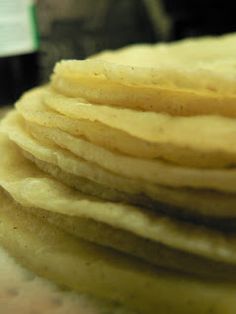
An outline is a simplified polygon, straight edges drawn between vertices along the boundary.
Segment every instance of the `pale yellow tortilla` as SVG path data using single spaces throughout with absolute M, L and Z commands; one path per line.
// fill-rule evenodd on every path
M 235 240 L 233 235 L 204 228 L 188 223 L 178 221 L 148 210 L 124 204 L 102 201 L 101 199 L 83 194 L 62 184 L 38 169 L 35 165 L 23 157 L 18 148 L 5 137 L 0 135 L 0 145 L 5 154 L 0 154 L 0 161 L 2 166 L 0 169 L 0 185 L 19 203 L 23 206 L 30 207 L 36 207 L 48 210 L 54 212 L 74 216 L 89 218 L 132 233 L 141 237 L 161 243 L 169 247 L 198 255 L 207 257 L 213 260 L 236 264 Z
M 55 68 L 52 78 L 52 85 L 58 92 L 71 97 L 83 97 L 92 102 L 103 104 L 111 104 L 129 108 L 136 108 L 149 111 L 167 112 L 173 115 L 181 115 L 218 114 L 228 116 L 236 116 L 235 103 L 235 49 L 236 35 L 232 34 L 227 36 L 190 40 L 169 44 L 145 45 L 128 47 L 117 51 L 99 54 L 85 61 L 72 60 L 60 62 Z
M 99 184 L 87 179 L 62 170 L 59 167 L 36 158 L 31 154 L 23 150 L 22 149 L 22 154 L 28 159 L 36 164 L 38 168 L 51 175 L 59 181 L 83 193 L 96 196 L 104 200 L 107 200 L 115 202 L 123 202 L 139 206 L 182 219 L 203 223 L 208 226 L 215 226 L 230 231 L 235 230 L 236 218 L 233 210 L 236 200 L 235 195 L 231 194 L 224 194 L 208 191 L 199 191 L 187 189 L 172 189 L 161 186 L 156 186 L 155 192 L 150 190 L 150 196 L 142 194 L 136 194 L 132 191 L 122 192 L 108 186 Z
M 42 220 L 27 214 L 1 192 L 1 207 L 0 242 L 5 247 L 26 266 L 40 275 L 76 291 L 89 293 L 104 298 L 122 303 L 143 313 L 152 314 L 159 312 L 163 314 L 190 314 L 208 314 L 210 309 L 213 314 L 233 314 L 236 306 L 235 295 L 235 285 L 199 280 L 184 276 L 180 277 L 174 274 L 156 270 L 134 258 L 128 257 L 75 238 L 46 223 Z
M 181 274 L 197 275 L 199 277 L 206 280 L 211 279 L 225 280 L 235 282 L 236 276 L 236 267 L 230 264 L 217 262 L 210 259 L 200 257 L 170 248 L 162 244 L 139 237 L 127 231 L 115 228 L 108 225 L 89 218 L 84 218 L 61 214 L 37 208 L 22 207 L 21 209 L 37 217 L 39 217 L 47 223 L 50 223 L 75 236 L 97 244 L 111 248 L 142 259 L 150 264 L 166 269 L 177 271 Z
M 24 126 L 24 122 L 17 113 L 13 111 L 3 120 L 1 129 L 15 142 L 22 148 L 41 160 L 57 165 L 63 170 L 70 173 L 84 177 L 101 184 L 109 186 L 123 192 L 142 193 L 146 194 L 151 197 L 158 189 L 158 185 L 180 188 L 208 189 L 222 192 L 235 193 L 236 189 L 236 169 L 205 169 L 204 171 L 197 169 L 177 166 L 156 160 L 155 165 L 155 170 L 154 174 L 150 171 L 146 173 L 145 178 L 142 179 L 129 177 L 116 174 L 101 167 L 94 163 L 78 157 L 66 150 L 61 148 L 56 145 L 51 145 L 47 143 L 41 143 L 32 137 L 27 131 Z
M 90 106 L 90 115 L 77 117 L 76 120 L 76 110 L 81 115 L 80 107 L 76 105 L 81 102 L 57 95 L 56 94 L 54 102 L 56 107 L 71 106 L 76 109 L 64 109 L 71 112 L 69 117 L 52 110 L 45 106 L 43 98 L 49 92 L 45 89 L 37 89 L 25 94 L 16 104 L 18 110 L 25 119 L 34 123 L 53 128 L 58 128 L 76 136 L 81 136 L 86 138 L 93 143 L 97 145 L 133 156 L 139 157 L 150 158 L 158 157 L 184 166 L 205 167 L 209 167 L 214 168 L 232 166 L 235 160 L 234 143 L 235 142 L 234 133 L 235 126 L 233 119 L 211 117 L 173 118 L 163 114 L 143 113 L 133 111 L 121 110 L 112 107 Z M 91 107 L 95 110 L 93 117 L 91 116 Z M 97 111 L 102 113 L 97 117 Z M 83 110 L 87 108 L 84 103 Z

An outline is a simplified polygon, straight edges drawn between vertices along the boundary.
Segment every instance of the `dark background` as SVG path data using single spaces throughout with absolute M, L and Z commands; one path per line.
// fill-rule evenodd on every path
M 35 0 L 37 20 L 40 41 L 39 52 L 0 58 L 0 106 L 12 104 L 17 100 L 24 91 L 48 81 L 53 68 L 56 62 L 62 59 L 83 59 L 95 53 L 105 49 L 116 49 L 134 43 L 151 43 L 163 41 L 167 42 L 184 38 L 206 35 L 222 34 L 236 31 L 236 24 L 235 13 L 236 5 L 234 1 L 203 0 L 96 0 Z
M 37 5 L 38 19 L 41 40 L 40 57 L 40 77 L 42 81 L 47 80 L 50 73 L 55 62 L 63 58 L 84 58 L 94 53 L 104 49 L 115 49 L 129 44 L 141 42 L 148 42 L 169 41 L 187 37 L 199 36 L 209 34 L 221 34 L 236 31 L 236 27 L 235 10 L 236 6 L 233 1 L 225 1 L 213 0 L 207 1 L 200 0 L 196 1 L 186 0 L 86 0 L 39 0 Z

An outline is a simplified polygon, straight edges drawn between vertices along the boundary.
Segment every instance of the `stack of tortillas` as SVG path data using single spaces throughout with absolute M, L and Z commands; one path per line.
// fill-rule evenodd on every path
M 28 92 L 17 102 L 16 108 L 5 117 L 1 124 L 0 146 L 1 150 L 0 161 L 1 208 L 0 243 L 23 264 L 40 275 L 68 288 L 122 303 L 142 313 L 180 314 L 234 314 L 236 307 L 236 79 L 236 34 L 222 37 L 182 41 L 174 44 L 144 45 L 133 46 L 113 52 L 105 52 L 84 61 L 63 61 L 57 64 L 49 85 Z

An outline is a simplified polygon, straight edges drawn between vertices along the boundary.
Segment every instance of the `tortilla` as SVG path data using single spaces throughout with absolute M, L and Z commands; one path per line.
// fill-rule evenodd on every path
M 59 181 L 83 193 L 96 196 L 102 199 L 117 202 L 123 202 L 143 207 L 154 211 L 163 213 L 169 216 L 173 216 L 183 220 L 192 221 L 209 226 L 214 226 L 218 228 L 230 231 L 235 230 L 236 223 L 234 210 L 236 199 L 234 194 L 222 194 L 215 192 L 201 190 L 199 191 L 188 189 L 172 189 L 156 185 L 154 190 L 150 188 L 146 191 L 149 192 L 149 196 L 143 194 L 135 194 L 134 191 L 121 192 L 108 186 L 96 183 L 88 179 L 63 171 L 59 167 L 36 158 L 26 151 L 22 150 L 23 155 L 28 159 L 36 164 L 38 168 L 51 175 Z
M 225 150 L 231 152 L 234 148 L 228 149 L 232 145 L 235 128 L 234 119 L 214 116 L 182 117 L 172 117 L 168 115 L 148 112 L 144 112 L 127 109 L 116 108 L 109 106 L 92 104 L 79 99 L 69 98 L 55 93 L 50 90 L 43 90 L 42 97 L 47 106 L 64 115 L 74 119 L 83 119 L 93 121 L 97 121 L 107 126 L 121 130 L 133 136 L 151 143 L 156 143 L 163 144 L 168 143 L 176 146 L 189 147 L 196 150 L 207 151 L 211 152 L 211 147 L 220 150 Z M 193 139 L 192 133 L 195 135 Z
M 79 158 L 95 164 L 113 173 L 129 178 L 140 180 L 145 180 L 154 183 L 158 183 L 157 179 L 163 171 L 160 166 L 160 160 L 154 159 L 134 158 L 105 149 L 97 145 L 91 143 L 82 138 L 78 138 L 58 129 L 43 127 L 33 123 L 25 121 L 26 129 L 34 138 L 42 143 L 46 141 L 49 146 L 56 145 L 65 150 L 69 151 Z M 166 173 L 168 173 L 167 169 Z
M 26 207 L 35 207 L 44 209 L 49 211 L 77 217 L 83 217 L 92 219 L 96 221 L 104 223 L 119 229 L 128 231 L 138 236 L 163 244 L 168 247 L 210 258 L 210 259 L 234 264 L 236 262 L 235 241 L 231 232 L 229 234 L 198 226 L 191 223 L 185 223 L 172 218 L 137 207 L 124 204 L 102 201 L 101 199 L 83 194 L 62 184 L 38 169 L 35 165 L 23 157 L 16 145 L 10 142 L 5 136 L 1 135 L 0 140 L 1 148 L 5 151 L 0 156 L 0 161 L 2 166 L 0 169 L 0 184 L 17 202 Z
M 142 193 L 152 197 L 158 187 L 155 184 L 178 188 L 189 187 L 196 189 L 210 189 L 218 191 L 233 193 L 236 191 L 236 169 L 206 169 L 203 171 L 199 169 L 178 167 L 167 163 L 155 160 L 155 175 L 148 173 L 144 180 L 125 177 L 121 175 L 117 175 L 95 164 L 82 159 L 75 156 L 68 151 L 60 148 L 56 145 L 52 145 L 41 143 L 28 134 L 24 126 L 24 122 L 16 112 L 12 112 L 3 120 L 1 129 L 15 142 L 22 148 L 41 160 L 57 165 L 64 171 L 87 178 L 98 183 L 111 187 L 124 192 Z
M 158 119 L 154 119 L 151 125 L 147 116 L 146 123 L 142 122 L 141 115 L 139 120 L 135 119 L 133 115 L 126 117 L 127 123 L 124 123 L 125 117 L 121 110 L 115 110 L 115 108 L 110 108 L 111 116 L 103 116 L 102 123 L 97 121 L 92 121 L 84 119 L 75 119 L 73 113 L 70 118 L 47 108 L 43 102 L 43 97 L 45 94 L 45 89 L 37 89 L 27 93 L 23 97 L 17 104 L 17 109 L 25 119 L 34 123 L 53 128 L 58 128 L 67 132 L 75 136 L 80 136 L 84 137 L 93 143 L 111 150 L 120 152 L 137 157 L 152 158 L 157 157 L 183 166 L 206 167 L 216 168 L 219 167 L 228 167 L 233 165 L 235 160 L 234 145 L 234 123 L 232 119 L 210 118 L 200 119 L 196 117 L 191 120 L 184 118 L 181 128 L 181 123 L 177 118 L 175 123 L 172 117 L 173 131 L 169 132 L 170 122 L 169 120 L 164 131 L 162 122 L 160 126 L 162 130 L 160 134 L 158 127 Z M 111 119 L 118 115 L 120 115 L 115 124 Z M 64 103 L 68 103 L 68 99 L 64 98 Z M 77 109 L 76 101 L 72 101 Z M 153 138 L 155 130 L 157 137 Z M 168 116 L 158 115 L 163 118 Z M 145 133 L 147 133 L 145 138 L 142 138 Z M 211 124 L 212 120 L 216 122 Z M 133 110 L 132 114 L 136 114 Z M 132 125 L 129 121 L 133 121 Z M 140 123 L 141 120 L 143 127 Z
M 22 207 L 22 210 L 27 212 L 43 220 L 47 223 L 52 224 L 74 236 L 100 245 L 112 248 L 118 251 L 127 253 L 130 256 L 134 256 L 142 259 L 150 264 L 166 269 L 178 271 L 180 273 L 194 275 L 206 280 L 207 279 L 218 279 L 230 281 L 234 281 L 236 277 L 236 267 L 227 263 L 217 262 L 212 263 L 211 259 L 200 257 L 170 248 L 157 242 L 151 241 L 135 235 L 129 232 L 109 226 L 108 224 L 101 223 L 89 218 L 74 217 L 36 208 Z
M 210 309 L 214 314 L 233 314 L 236 305 L 235 296 L 235 286 L 230 284 L 203 281 L 157 270 L 133 258 L 122 255 L 112 251 L 75 238 L 35 217 L 23 211 L 5 195 L 1 191 L 1 207 L 0 242 L 16 257 L 26 266 L 40 275 L 76 291 L 88 293 L 100 297 L 121 302 L 129 307 L 148 314 L 154 314 L 157 310 L 164 314 L 173 313 L 189 314 L 190 309 L 192 314 L 208 314 Z
M 186 40 L 177 43 L 140 46 L 135 46 L 113 52 L 100 54 L 91 59 L 84 61 L 69 60 L 63 61 L 56 66 L 52 80 L 52 87 L 60 93 L 72 97 L 81 97 L 96 103 L 117 105 L 122 107 L 169 113 L 173 115 L 181 115 L 185 116 L 207 114 L 212 115 L 216 114 L 230 116 L 236 116 L 235 103 L 235 76 L 234 72 L 235 64 L 235 46 L 236 36 L 234 34 L 215 38 L 205 38 L 197 40 Z
M 235 51 L 236 35 L 219 39 L 207 38 L 192 42 L 186 41 L 171 45 L 142 46 L 125 49 L 117 52 L 105 52 L 85 61 L 64 61 L 56 66 L 50 85 L 29 92 L 18 102 L 17 109 L 8 114 L 0 126 L 0 166 L 0 242 L 10 253 L 35 272 L 67 288 L 125 304 L 129 307 L 144 313 L 216 313 L 233 314 L 235 307 L 236 249 L 235 217 L 236 193 L 235 106 L 236 95 L 235 82 Z M 229 221 L 232 228 L 224 231 L 222 226 Z

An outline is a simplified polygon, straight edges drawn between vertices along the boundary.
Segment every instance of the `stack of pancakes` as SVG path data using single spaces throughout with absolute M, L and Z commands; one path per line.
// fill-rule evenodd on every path
M 36 272 L 68 288 L 89 293 L 125 304 L 141 313 L 182 314 L 208 313 L 233 314 L 236 307 L 236 86 L 235 72 L 236 34 L 221 37 L 182 41 L 170 44 L 148 45 L 138 45 L 111 52 L 104 52 L 84 61 L 62 61 L 56 65 L 50 84 L 27 92 L 16 104 L 15 108 L 2 120 L 0 139 L 0 196 L 1 202 L 0 221 L 0 243 L 24 264 Z

